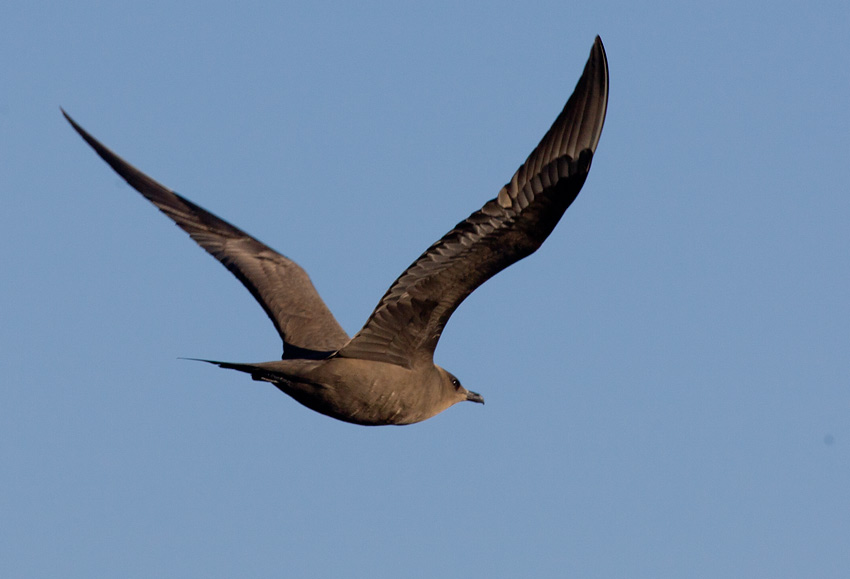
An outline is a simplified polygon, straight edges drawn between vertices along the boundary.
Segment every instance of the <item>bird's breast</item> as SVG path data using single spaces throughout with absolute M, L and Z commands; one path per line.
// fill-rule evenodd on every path
M 435 414 L 433 410 L 438 403 L 439 377 L 433 372 L 413 370 L 390 364 L 356 359 L 338 358 L 329 360 L 310 372 L 309 383 L 313 385 L 305 400 L 292 393 L 293 397 L 319 411 L 339 419 L 360 424 L 407 424 L 423 420 Z

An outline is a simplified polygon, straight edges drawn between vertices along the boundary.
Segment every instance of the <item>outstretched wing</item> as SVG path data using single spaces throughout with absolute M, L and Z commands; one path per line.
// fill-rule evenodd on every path
M 305 271 L 293 261 L 278 253 L 249 235 L 160 184 L 130 165 L 99 142 L 82 128 L 63 110 L 63 114 L 73 127 L 97 153 L 106 162 L 135 189 L 155 205 L 193 238 L 200 246 L 217 259 L 240 280 L 260 304 L 274 324 L 284 343 L 284 357 L 324 357 L 340 348 L 349 338 L 320 297 Z
M 605 119 L 608 94 L 608 75 L 607 60 L 601 39 L 597 36 L 581 78 L 561 113 L 540 143 L 497 196 L 431 246 L 395 281 L 381 300 L 365 325 L 336 355 L 413 366 L 419 361 L 430 362 L 439 338 L 451 314 L 472 291 L 500 271 L 535 251 L 551 232 L 565 211 L 578 194 L 587 176 Z

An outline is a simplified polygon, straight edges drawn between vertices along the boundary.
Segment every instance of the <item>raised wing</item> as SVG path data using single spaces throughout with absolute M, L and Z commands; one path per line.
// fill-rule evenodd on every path
M 498 272 L 535 251 L 551 232 L 563 214 L 578 194 L 587 176 L 605 119 L 608 94 L 608 73 L 607 60 L 601 39 L 597 37 L 579 82 L 561 113 L 540 143 L 497 196 L 431 246 L 395 281 L 381 300 L 365 325 L 336 355 L 384 362 L 411 367 L 420 362 L 430 362 L 442 331 L 452 313 L 471 292 Z
M 349 339 L 321 298 L 304 270 L 294 262 L 273 250 L 249 235 L 160 184 L 130 165 L 99 142 L 82 128 L 63 110 L 63 115 L 88 144 L 123 178 L 135 189 L 155 205 L 193 238 L 200 246 L 217 259 L 240 280 L 260 304 L 274 324 L 284 343 L 284 358 L 303 357 L 324 357 L 337 350 Z

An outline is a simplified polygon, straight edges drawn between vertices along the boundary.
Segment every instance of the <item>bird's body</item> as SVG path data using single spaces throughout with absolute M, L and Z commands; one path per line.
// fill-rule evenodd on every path
M 253 364 L 205 361 L 250 374 L 256 380 L 267 381 L 308 408 L 340 420 L 363 425 L 411 424 L 431 417 L 460 401 L 484 402 L 479 394 L 466 390 L 453 375 L 432 362 L 435 346 L 450 315 L 472 291 L 501 270 L 538 249 L 579 192 L 587 176 L 605 117 L 608 92 L 607 59 L 598 36 L 583 74 L 572 96 L 542 141 L 499 194 L 430 247 L 392 284 L 360 331 L 351 339 L 331 314 L 302 268 L 286 257 L 157 182 L 122 160 L 64 114 L 75 129 L 111 167 L 224 265 L 248 288 L 272 320 L 284 343 L 283 360 Z
M 254 379 L 271 382 L 283 392 L 307 407 L 337 419 L 363 425 L 409 424 L 422 421 L 444 410 L 456 402 L 464 400 L 480 400 L 480 396 L 464 389 L 443 369 L 433 364 L 410 368 L 389 363 L 341 357 L 331 357 L 323 360 L 287 359 L 256 364 L 235 364 L 223 362 L 214 362 L 222 367 L 250 373 Z

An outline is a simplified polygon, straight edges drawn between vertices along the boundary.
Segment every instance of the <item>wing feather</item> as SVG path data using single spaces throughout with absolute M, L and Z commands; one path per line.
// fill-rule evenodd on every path
M 325 357 L 345 344 L 349 339 L 317 292 L 307 274 L 298 264 L 275 251 L 251 236 L 162 185 L 129 164 L 103 145 L 83 129 L 63 110 L 63 115 L 81 136 L 116 172 L 192 237 L 200 246 L 217 259 L 242 282 L 260 304 L 274 324 L 284 343 L 284 357 Z
M 587 176 L 605 119 L 608 94 L 608 67 L 602 40 L 597 37 L 582 75 L 570 99 L 540 143 L 496 197 L 456 226 L 427 250 L 402 273 L 385 294 L 362 329 L 338 352 L 338 356 L 373 360 L 411 367 L 421 362 L 429 363 L 444 327 L 452 313 L 471 292 L 498 272 L 535 251 L 552 231 L 562 215 L 578 194 Z

